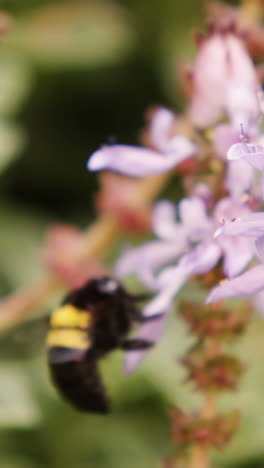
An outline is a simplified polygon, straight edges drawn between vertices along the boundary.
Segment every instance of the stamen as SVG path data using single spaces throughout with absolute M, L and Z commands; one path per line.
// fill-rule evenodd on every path
M 244 131 L 244 128 L 242 122 L 240 125 L 241 130 L 240 139 L 242 146 L 245 152 L 250 153 L 250 149 L 247 143 L 248 143 L 249 140 L 246 135 Z
M 245 133 L 243 124 L 241 122 L 240 126 L 241 130 L 240 139 L 247 142 L 249 141 L 248 138 Z

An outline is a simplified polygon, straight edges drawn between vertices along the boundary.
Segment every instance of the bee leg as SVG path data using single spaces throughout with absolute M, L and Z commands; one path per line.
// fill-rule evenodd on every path
M 129 351 L 142 350 L 147 349 L 153 346 L 155 344 L 152 342 L 144 339 L 136 338 L 134 339 L 128 339 L 123 341 L 121 345 L 121 348 L 124 350 Z
M 140 294 L 129 294 L 129 298 L 131 301 L 132 302 L 141 302 L 149 300 L 152 298 L 153 294 L 147 293 L 144 293 Z
M 141 323 L 145 323 L 153 321 L 160 319 L 163 315 L 163 312 L 159 313 L 158 313 L 154 315 L 146 316 L 142 315 L 140 321 Z

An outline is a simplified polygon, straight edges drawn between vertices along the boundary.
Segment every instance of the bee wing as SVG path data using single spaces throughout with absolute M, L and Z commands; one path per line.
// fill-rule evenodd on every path
M 86 351 L 84 350 L 77 349 L 71 348 L 53 347 L 48 350 L 48 360 L 51 365 L 53 364 L 66 363 L 70 361 L 79 361 L 83 359 L 85 355 Z

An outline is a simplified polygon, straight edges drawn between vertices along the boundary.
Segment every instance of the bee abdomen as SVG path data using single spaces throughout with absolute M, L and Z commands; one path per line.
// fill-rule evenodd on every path
M 98 413 L 106 413 L 110 411 L 110 402 L 107 396 L 97 369 L 96 361 L 92 353 L 88 353 L 80 360 L 74 360 L 66 362 L 56 363 L 51 363 L 50 365 L 51 373 L 53 380 L 60 392 L 67 400 L 71 402 L 74 407 L 82 411 L 88 411 Z

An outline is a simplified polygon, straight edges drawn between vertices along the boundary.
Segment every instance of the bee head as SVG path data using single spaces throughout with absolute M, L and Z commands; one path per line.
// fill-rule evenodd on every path
M 107 294 L 111 295 L 112 294 L 116 292 L 120 287 L 119 283 L 114 279 L 109 277 L 106 277 L 99 280 L 98 280 L 97 284 L 97 288 L 100 293 Z

